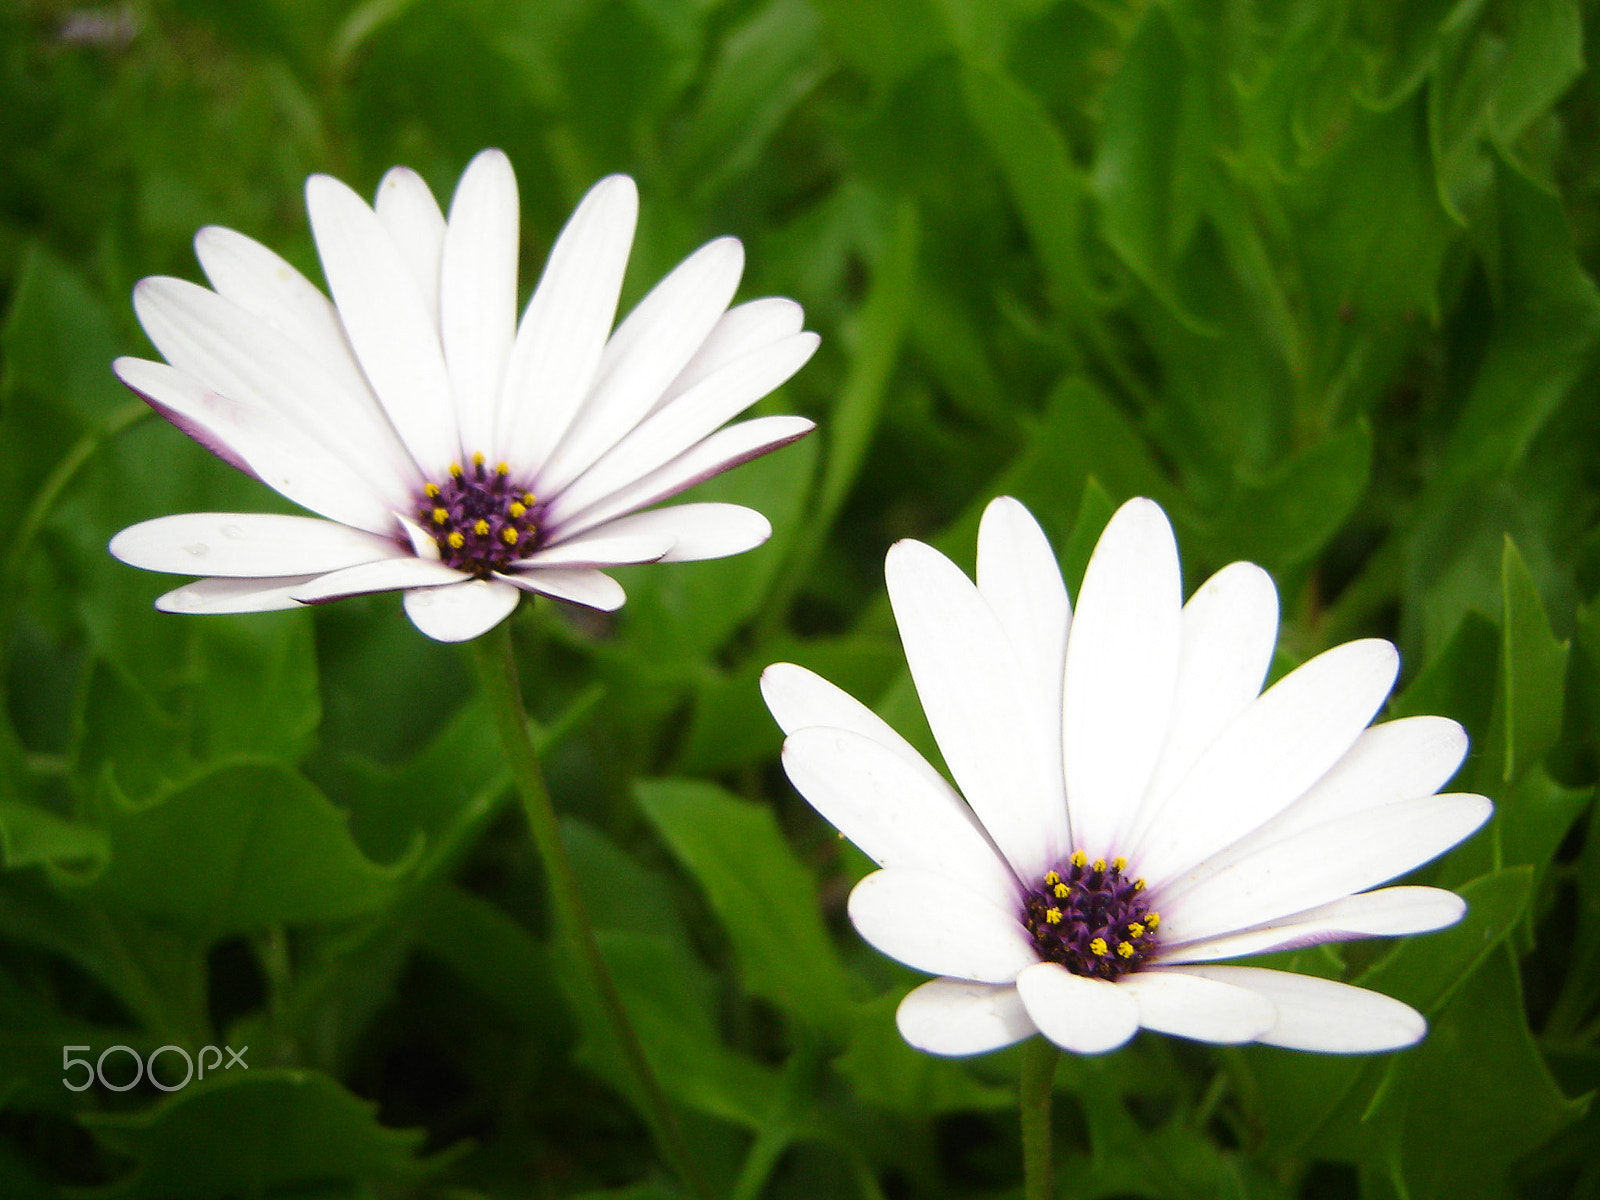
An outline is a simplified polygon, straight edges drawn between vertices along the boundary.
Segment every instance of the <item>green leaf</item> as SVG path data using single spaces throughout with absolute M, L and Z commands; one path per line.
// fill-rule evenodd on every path
M 1006 1108 L 1016 1102 L 1012 1089 L 976 1080 L 960 1061 L 931 1056 L 908 1046 L 895 1027 L 894 1015 L 901 998 L 900 992 L 892 992 L 867 1002 L 853 1005 L 850 1010 L 850 1042 L 848 1050 L 834 1061 L 834 1068 L 846 1079 L 859 1099 L 908 1116 L 924 1119 L 948 1112 Z
M 1575 0 L 1522 0 L 1510 7 L 1506 51 L 1493 97 L 1493 133 L 1503 147 L 1513 144 L 1536 118 L 1544 114 L 1579 76 L 1584 68 L 1582 14 Z
M 93 1193 L 96 1197 L 159 1200 L 227 1195 L 288 1196 L 294 1188 L 332 1181 L 353 1181 L 418 1175 L 421 1168 L 414 1155 L 424 1139 L 424 1132 L 389 1129 L 378 1122 L 375 1107 L 353 1096 L 332 1079 L 320 1073 L 256 1068 L 244 1073 L 235 1071 L 176 1091 L 148 1110 L 132 1113 L 86 1113 L 80 1118 L 107 1148 L 138 1160 L 135 1169 L 120 1182 Z
M 200 752 L 211 759 L 233 754 L 259 754 L 297 763 L 310 750 L 322 714 L 311 616 L 310 612 L 261 613 L 194 623 L 195 708 Z
M 1442 649 L 1429 660 L 1405 690 L 1389 704 L 1386 715 L 1391 719 L 1415 715 L 1448 714 L 1463 723 L 1478 746 L 1488 736 L 1497 685 L 1496 674 L 1490 666 L 1500 659 L 1500 630 L 1492 620 L 1480 613 L 1468 609 Z
M 850 983 L 822 921 L 815 882 L 790 849 L 769 808 L 736 798 L 711 784 L 688 780 L 639 780 L 634 785 L 639 803 L 675 856 L 696 878 L 732 943 L 740 965 L 743 984 L 752 993 L 770 1000 L 787 1014 L 826 1035 L 836 1034 L 843 1020 Z
M 913 70 L 940 49 L 944 34 L 938 14 L 930 0 L 883 0 L 879 3 L 863 4 L 850 0 L 816 0 L 834 50 L 859 72 L 881 85 L 892 83 Z
M 11 303 L 0 333 L 0 359 L 5 363 L 0 379 L 0 407 L 7 409 L 24 401 L 41 405 L 87 428 L 105 420 L 128 396 L 107 367 L 123 346 L 104 303 L 95 295 L 80 274 L 37 243 L 29 244 L 12 289 Z
M 342 920 L 376 910 L 389 902 L 408 861 L 384 868 L 364 857 L 351 837 L 344 815 L 305 779 L 278 764 L 246 762 L 218 766 L 147 804 L 132 803 L 110 782 L 103 817 L 111 845 L 111 863 L 92 884 L 94 895 L 147 915 L 176 921 L 210 939 L 284 923 Z
M 1557 742 L 1562 728 L 1564 684 L 1570 643 L 1555 639 L 1536 585 L 1515 545 L 1509 537 L 1505 540 L 1501 563 L 1503 606 L 1495 724 L 1482 777 L 1487 785 L 1502 787 L 1522 776 Z
M 427 887 L 412 910 L 419 948 L 441 961 L 510 1018 L 545 1032 L 561 1021 L 553 1000 L 555 984 L 544 946 L 504 911 L 478 896 L 446 882 Z
M 104 831 L 90 825 L 64 819 L 47 809 L 28 802 L 0 797 L 0 860 L 7 870 L 48 863 L 59 863 L 93 867 L 104 862 L 109 851 Z

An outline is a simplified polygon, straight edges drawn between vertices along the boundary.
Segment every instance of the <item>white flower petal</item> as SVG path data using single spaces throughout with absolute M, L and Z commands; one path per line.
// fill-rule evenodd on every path
M 1138 499 L 1123 504 L 1103 531 L 1086 571 L 1066 648 L 1062 750 L 1074 846 L 1093 857 L 1132 853 L 1116 839 L 1143 795 L 1165 739 L 1177 676 L 1182 597 L 1177 546 L 1164 513 L 1153 501 Z
M 134 304 L 144 330 L 173 367 L 234 401 L 275 416 L 294 427 L 301 439 L 315 439 L 330 458 L 344 464 L 339 474 L 356 478 L 391 508 L 408 502 L 416 466 L 374 407 L 370 392 L 342 387 L 311 356 L 268 323 L 218 294 L 184 280 L 151 276 L 135 287 Z
M 1252 990 L 1178 971 L 1148 970 L 1128 974 L 1117 981 L 1116 986 L 1137 1000 L 1141 1027 L 1173 1035 L 1220 1044 L 1236 1044 L 1255 1040 L 1272 1029 L 1277 1022 L 1277 1011 L 1271 1002 Z
M 946 977 L 933 980 L 910 991 L 897 1008 L 896 1023 L 903 1038 L 914 1048 L 937 1055 L 954 1057 L 979 1054 L 1011 1045 L 1037 1032 L 1013 984 L 996 985 Z
M 919 970 L 983 982 L 1007 983 L 1038 960 L 1030 938 L 1017 916 L 949 878 L 928 871 L 902 868 L 877 871 L 858 882 L 849 897 L 848 914 L 859 934 L 881 952 Z
M 1464 916 L 1466 905 L 1457 894 L 1443 889 L 1420 886 L 1398 886 L 1354 895 L 1251 929 L 1183 944 L 1163 945 L 1156 957 L 1164 964 L 1202 962 L 1291 949 L 1356 938 L 1412 934 L 1445 928 Z
M 1127 853 L 1137 871 L 1154 886 L 1174 877 L 1265 823 L 1302 795 L 1350 749 L 1390 691 L 1398 669 L 1398 655 L 1388 641 L 1369 639 L 1340 645 L 1312 659 L 1268 689 L 1215 740 L 1153 816 L 1145 839 Z
M 945 787 L 949 786 L 900 734 L 863 704 L 809 669 L 792 663 L 779 663 L 768 666 L 761 676 L 760 684 L 763 696 L 775 720 L 787 735 L 815 725 L 853 731 L 893 751 L 912 764 L 924 768 Z
M 512 565 L 517 570 L 553 567 L 604 567 L 658 561 L 672 549 L 673 539 L 665 533 L 648 531 L 632 533 L 608 525 L 515 561 Z
M 999 497 L 985 508 L 978 535 L 976 582 L 980 594 L 988 602 L 1012 646 L 1036 698 L 1029 704 L 1047 717 L 1045 736 L 1053 738 L 1061 718 L 1064 657 L 1072 610 L 1054 553 L 1042 529 L 1023 505 L 1009 497 Z M 1064 782 L 1060 804 L 1065 805 Z
M 547 596 L 605 612 L 615 611 L 625 603 L 626 595 L 622 587 L 611 577 L 596 569 L 572 568 L 538 568 L 515 574 L 502 574 L 495 577 L 522 590 Z
M 404 531 L 416 557 L 427 560 L 438 561 L 442 560 L 442 552 L 438 541 L 420 525 L 402 513 L 393 513 L 395 520 Z
M 321 603 L 357 594 L 422 587 L 430 587 L 465 582 L 469 576 L 439 561 L 407 556 L 360 564 L 327 573 L 297 588 L 292 597 L 302 603 Z
M 1278 1011 L 1277 1026 L 1257 1039 L 1266 1045 L 1332 1053 L 1367 1053 L 1392 1050 L 1415 1044 L 1426 1032 L 1426 1020 L 1412 1008 L 1385 995 L 1343 983 L 1294 973 L 1247 967 L 1222 966 L 1184 967 L 1183 972 L 1250 989 L 1270 1001 Z
M 309 436 L 283 415 L 229 398 L 165 363 L 123 357 L 112 364 L 118 378 L 186 434 L 229 463 L 249 473 L 297 504 L 341 523 L 382 535 L 392 531 L 391 507 L 318 440 Z
M 420 299 L 432 325 L 437 328 L 439 313 L 440 267 L 446 228 L 446 221 L 432 192 L 418 173 L 407 167 L 398 166 L 389 170 L 380 182 L 375 198 L 374 211 L 388 233 L 415 284 Z
M 1093 1054 L 1111 1051 L 1127 1042 L 1139 1029 L 1139 1007 L 1132 995 L 1108 981 L 1074 975 L 1054 962 L 1040 962 L 1023 971 L 1016 979 L 1016 987 L 1028 1014 L 1043 1035 L 1062 1048 L 1076 1053 Z
M 553 495 L 575 479 L 650 413 L 663 393 L 709 334 L 735 293 L 744 264 L 743 248 L 736 238 L 720 238 L 700 248 L 657 285 L 623 321 L 605 347 L 591 394 L 574 418 L 564 438 L 539 473 L 539 487 Z
M 637 188 L 628 176 L 614 175 L 602 179 L 586 194 L 556 240 L 540 280 L 522 318 L 508 364 L 499 401 L 497 454 L 490 456 L 518 464 L 519 469 L 537 472 L 565 433 L 591 388 L 613 320 L 637 217 Z
M 906 746 L 912 758 L 852 729 L 814 726 L 794 731 L 785 742 L 782 761 L 791 782 L 821 816 L 882 867 L 915 869 L 937 873 L 972 890 L 997 908 L 1016 914 L 1022 898 L 1018 882 L 982 831 L 968 807 L 936 771 Z
M 671 540 L 672 546 L 659 560 L 665 562 L 697 561 L 724 557 L 745 552 L 762 544 L 771 536 L 771 523 L 758 511 L 734 504 L 702 502 L 665 507 L 615 519 L 596 531 L 617 534 L 662 536 Z
M 461 583 L 408 590 L 404 596 L 405 611 L 416 627 L 428 637 L 441 642 L 458 642 L 474 639 L 496 626 L 516 608 L 520 598 L 519 590 L 499 580 L 472 579 Z
M 816 427 L 809 419 L 795 416 L 779 416 L 754 419 L 724 428 L 663 466 L 638 479 L 619 486 L 616 491 L 581 512 L 571 513 L 550 526 L 555 536 L 568 537 L 673 496 L 723 472 L 801 438 Z
M 786 298 L 769 297 L 750 301 L 732 308 L 723 314 L 690 360 L 666 389 L 654 407 L 659 409 L 736 359 L 801 332 L 804 321 L 803 309 L 799 304 Z
M 550 502 L 550 520 L 560 523 L 660 467 L 696 445 L 749 406 L 787 381 L 813 354 L 820 340 L 814 333 L 801 333 L 735 361 L 635 427 Z
M 432 479 L 442 478 L 449 464 L 461 455 L 447 373 L 436 324 L 420 298 L 412 269 L 403 261 L 393 239 L 372 210 L 347 186 L 329 176 L 315 175 L 306 184 L 307 207 L 324 272 L 347 335 L 368 380 L 413 459 Z
M 261 578 L 277 576 L 316 574 L 371 561 L 402 556 L 406 552 L 393 541 L 337 523 L 313 518 L 272 514 L 194 513 L 170 515 L 142 522 L 121 531 L 110 541 L 109 552 L 125 563 L 142 569 L 178 573 Z
M 1442 794 L 1387 805 L 1315 827 L 1213 871 L 1206 863 L 1159 891 L 1152 891 L 1152 903 L 1162 914 L 1162 941 L 1174 945 L 1255 927 L 1381 884 L 1444 852 L 1478 828 L 1488 817 L 1493 807 L 1485 797 L 1468 794 Z
M 499 395 L 516 328 L 519 207 L 516 179 L 507 157 L 499 150 L 484 150 L 472 160 L 458 183 L 444 240 L 440 270 L 439 324 L 463 453 L 486 452 L 495 444 Z
M 1126 844 L 1137 844 L 1145 833 L 1144 822 L 1164 801 L 1202 753 L 1259 694 L 1272 657 L 1278 626 L 1277 591 L 1268 573 L 1253 564 L 1240 562 L 1224 568 L 1204 583 L 1185 604 L 1181 615 L 1179 665 L 1171 717 L 1157 765 L 1137 810 L 1125 820 Z
M 300 604 L 292 598 L 291 593 L 310 580 L 310 575 L 267 579 L 233 578 L 214 578 L 200 579 L 168 592 L 157 598 L 154 607 L 163 612 L 187 614 L 238 614 L 301 608 Z
M 1026 676 L 992 609 L 961 570 L 931 546 L 904 540 L 891 547 L 884 565 L 888 591 L 908 663 L 927 719 L 955 781 L 991 837 L 1023 881 L 1035 880 L 1070 852 L 1060 786 L 1059 747 L 1049 738 L 1025 681 Z

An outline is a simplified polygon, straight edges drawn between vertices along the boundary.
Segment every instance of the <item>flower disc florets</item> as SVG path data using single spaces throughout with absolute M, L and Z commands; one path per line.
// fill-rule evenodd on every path
M 417 502 L 417 520 L 436 541 L 444 564 L 483 578 L 508 568 L 515 560 L 527 557 L 537 548 L 540 534 L 536 496 L 511 480 L 509 464 L 502 462 L 490 471 L 482 453 L 476 453 L 467 469 L 453 463 L 448 476 L 440 483 L 428 482 Z
M 1038 887 L 1027 891 L 1021 917 L 1042 960 L 1058 963 L 1077 975 L 1110 980 L 1136 969 L 1155 950 L 1160 916 L 1145 903 L 1145 881 L 1124 876 L 1126 861 L 1118 856 L 1108 865 L 1103 858 L 1090 862 L 1083 851 L 1077 851 L 1059 868 L 1046 873 Z

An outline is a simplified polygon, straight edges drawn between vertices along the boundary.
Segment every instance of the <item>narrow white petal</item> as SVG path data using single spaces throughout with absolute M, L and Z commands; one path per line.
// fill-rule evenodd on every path
M 311 437 L 281 414 L 231 399 L 167 364 L 124 357 L 112 364 L 118 378 L 186 434 L 229 463 L 248 472 L 290 500 L 337 522 L 384 536 L 392 530 L 391 506 L 317 438 Z
M 1152 891 L 1152 903 L 1162 914 L 1162 941 L 1174 945 L 1255 927 L 1375 887 L 1437 856 L 1476 830 L 1488 817 L 1493 807 L 1485 797 L 1468 794 L 1442 794 L 1390 804 L 1310 829 L 1214 870 L 1204 863 L 1164 888 Z
M 272 514 L 194 513 L 169 515 L 140 523 L 121 531 L 110 541 L 109 552 L 121 561 L 142 569 L 177 573 L 260 578 L 276 576 L 317 574 L 371 561 L 402 556 L 406 552 L 392 540 L 339 524 L 313 518 Z
M 1150 820 L 1147 837 L 1126 854 L 1153 886 L 1178 875 L 1271 819 L 1300 797 L 1348 751 L 1389 693 L 1398 669 L 1398 655 L 1388 641 L 1368 639 L 1333 648 L 1301 666 L 1261 695 L 1211 744 Z
M 1029 1016 L 1046 1038 L 1060 1047 L 1076 1053 L 1095 1054 L 1114 1050 L 1128 1041 L 1139 1028 L 1139 1007 L 1131 994 L 1107 981 L 1074 975 L 1055 962 L 1041 962 L 1025 970 L 1016 978 L 1016 988 Z
M 612 325 L 637 218 L 638 198 L 634 182 L 626 176 L 614 175 L 601 180 L 584 197 L 558 237 L 517 331 L 498 406 L 498 456 L 536 472 L 564 435 L 590 390 Z
M 658 561 L 671 550 L 673 543 L 671 536 L 663 533 L 646 531 L 634 533 L 616 530 L 611 524 L 579 536 L 558 545 L 543 549 L 512 564 L 518 570 L 551 567 L 604 567 Z
M 1204 583 L 1184 606 L 1181 618 L 1178 672 L 1170 722 L 1157 764 L 1137 811 L 1123 827 L 1129 834 L 1125 844 L 1135 844 L 1144 836 L 1144 820 L 1156 811 L 1206 748 L 1258 696 L 1272 657 L 1278 626 L 1278 596 L 1270 576 L 1254 564 L 1240 562 L 1224 568 Z
M 519 206 L 516 179 L 507 157 L 499 150 L 484 150 L 472 160 L 457 187 L 444 240 L 440 273 L 439 327 L 452 390 L 463 453 L 488 452 L 495 442 L 499 394 L 516 329 Z
M 795 416 L 778 416 L 753 419 L 722 429 L 663 466 L 638 479 L 619 486 L 616 491 L 582 511 L 573 513 L 552 524 L 552 531 L 565 538 L 673 496 L 697 484 L 805 436 L 816 427 L 809 419 Z
M 537 568 L 518 573 L 499 575 L 495 577 L 517 588 L 605 612 L 615 611 L 625 603 L 626 592 L 613 578 L 596 569 L 572 568 Z
M 882 867 L 930 871 L 962 884 L 995 906 L 1016 913 L 1021 895 L 1017 880 L 982 831 L 969 808 L 935 770 L 906 746 L 906 754 L 851 729 L 814 726 L 794 731 L 785 742 L 782 761 L 791 782 L 820 815 Z
M 1038 961 L 1031 939 L 1014 913 L 997 907 L 979 894 L 943 876 L 928 871 L 909 869 L 886 869 L 867 876 L 856 885 L 849 896 L 848 913 L 859 934 L 882 953 L 918 970 L 982 982 L 1007 983 Z
M 163 612 L 187 614 L 238 614 L 301 608 L 290 594 L 314 577 L 310 575 L 267 579 L 233 578 L 214 578 L 200 579 L 168 592 L 157 598 L 154 607 Z
M 775 720 L 786 734 L 814 726 L 823 726 L 852 731 L 879 743 L 914 764 L 920 764 L 932 771 L 918 752 L 885 721 L 844 691 L 807 668 L 792 663 L 777 663 L 767 667 L 761 677 L 760 684 L 763 696 Z
M 661 536 L 669 539 L 673 545 L 659 560 L 666 562 L 695 561 L 719 558 L 741 553 L 765 543 L 771 535 L 771 524 L 764 515 L 753 509 L 726 503 L 704 502 L 665 507 L 614 519 L 594 533 Z
M 1059 749 L 1024 682 L 1026 676 L 992 609 L 960 569 L 933 548 L 911 540 L 891 546 L 884 565 L 888 591 L 906 656 L 925 713 L 953 777 L 991 837 L 1023 881 L 1033 880 L 1070 852 L 1065 809 L 1061 802 Z
M 302 603 L 320 603 L 357 594 L 422 587 L 430 587 L 465 582 L 469 577 L 439 561 L 406 556 L 361 564 L 330 572 L 303 585 L 293 593 L 293 598 Z
M 732 308 L 723 314 L 694 355 L 657 401 L 656 408 L 662 407 L 738 358 L 798 333 L 803 329 L 804 315 L 800 304 L 786 298 L 769 297 L 750 301 Z
M 431 322 L 437 327 L 439 312 L 440 266 L 446 229 L 445 219 L 433 194 L 421 177 L 411 168 L 398 166 L 389 170 L 380 182 L 375 198 L 374 212 L 388 232 L 415 283 L 420 298 Z
M 1256 992 L 1226 983 L 1176 971 L 1148 970 L 1126 975 L 1115 984 L 1137 1000 L 1141 1027 L 1177 1036 L 1221 1044 L 1236 1044 L 1255 1040 L 1275 1027 L 1278 1015 L 1272 1003 Z
M 1399 886 L 1354 895 L 1250 929 L 1178 945 L 1163 945 L 1157 957 L 1163 964 L 1201 962 L 1300 948 L 1330 942 L 1377 936 L 1395 936 L 1431 931 L 1452 925 L 1464 915 L 1466 905 L 1455 893 L 1435 887 Z
M 1117 839 L 1141 800 L 1166 736 L 1177 676 L 1182 598 L 1178 553 L 1171 527 L 1160 507 L 1150 500 L 1134 499 L 1121 506 L 1102 533 L 1086 571 L 1066 648 L 1062 748 L 1074 846 L 1093 857 L 1118 853 L 1134 857 Z
M 392 507 L 408 502 L 416 466 L 374 405 L 368 389 L 343 386 L 298 345 L 268 323 L 221 296 L 186 280 L 151 276 L 136 285 L 133 304 L 150 339 L 174 367 L 234 401 L 275 416 L 325 448 L 326 454 L 344 464 L 341 474 L 357 478 Z
M 445 642 L 459 642 L 473 639 L 493 628 L 516 608 L 521 595 L 517 589 L 497 580 L 472 579 L 462 583 L 408 590 L 404 596 L 404 606 L 408 616 L 420 631 L 434 640 Z
M 567 433 L 539 473 L 539 486 L 551 494 L 559 492 L 644 419 L 705 339 L 727 307 L 737 287 L 744 263 L 743 248 L 736 238 L 720 238 L 700 248 L 658 284 L 624 320 L 606 345 L 590 397 L 576 414 Z
M 280 256 L 249 237 L 229 229 L 213 226 L 199 230 L 194 249 L 216 293 L 263 321 L 311 357 L 352 400 L 363 400 L 354 416 L 380 430 L 389 443 L 396 439 L 348 344 L 335 306 L 320 290 Z
M 955 1057 L 979 1054 L 1009 1046 L 1037 1032 L 1013 984 L 996 985 L 946 977 L 930 981 L 908 992 L 896 1011 L 896 1024 L 903 1038 L 914 1048 L 936 1055 Z
M 1368 1053 L 1392 1050 L 1415 1044 L 1426 1033 L 1426 1021 L 1413 1008 L 1385 995 L 1344 983 L 1282 971 L 1232 966 L 1183 967 L 1184 972 L 1252 990 L 1270 1001 L 1278 1011 L 1277 1026 L 1257 1039 L 1262 1043 L 1285 1048 L 1333 1053 Z
M 450 384 L 435 322 L 421 300 L 412 270 L 402 259 L 394 241 L 374 213 L 349 187 L 327 175 L 310 177 L 306 189 L 308 211 L 323 268 L 346 333 L 368 379 L 400 437 L 420 468 L 438 479 L 461 452 L 451 399 Z
M 978 535 L 976 585 L 995 613 L 1023 669 L 1034 694 L 1032 702 L 1044 715 L 1051 733 L 1060 725 L 1065 652 L 1072 611 L 1055 555 L 1042 529 L 1024 506 L 1010 497 L 999 497 L 985 508 Z M 1066 804 L 1063 784 L 1061 803 Z
M 634 428 L 551 502 L 550 518 L 559 523 L 664 465 L 713 434 L 721 426 L 789 379 L 813 354 L 819 342 L 814 333 L 802 333 L 737 360 Z
M 442 560 L 442 553 L 438 541 L 421 526 L 404 514 L 394 513 L 394 517 L 399 526 L 403 529 L 415 556 L 420 559 L 438 561 Z

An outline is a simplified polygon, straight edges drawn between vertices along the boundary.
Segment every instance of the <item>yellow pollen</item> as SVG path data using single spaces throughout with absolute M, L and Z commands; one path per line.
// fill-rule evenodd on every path
M 1074 852 L 1071 858 L 1071 862 L 1074 867 L 1083 867 L 1087 861 L 1086 855 L 1080 850 Z
M 1052 906 L 1046 913 L 1047 922 L 1051 924 L 1056 924 L 1062 921 L 1063 915 L 1060 909 Z
M 474 466 L 482 466 L 485 461 L 485 455 L 480 451 L 473 453 L 472 459 Z
M 448 536 L 447 540 L 452 549 L 458 550 L 462 548 L 465 540 L 463 534 L 458 531 L 452 531 Z
M 1093 865 L 1093 871 L 1097 873 L 1103 873 L 1106 868 L 1106 864 L 1104 858 L 1097 858 Z
M 485 520 L 480 518 L 473 526 L 474 532 L 479 536 L 486 536 L 489 532 L 490 528 L 489 523 Z
M 509 465 L 506 461 L 502 460 L 497 463 L 496 470 L 497 474 L 502 475 L 508 475 L 510 469 Z
M 449 467 L 449 472 L 451 476 L 459 478 L 462 474 L 462 468 L 460 464 L 456 462 L 452 462 Z
M 1060 877 L 1058 873 L 1051 871 L 1044 878 L 1044 883 L 1048 886 L 1053 887 L 1060 883 Z
M 1159 927 L 1160 921 L 1160 913 L 1152 911 L 1146 914 L 1144 922 L 1149 929 L 1153 930 Z
M 509 515 L 514 519 L 521 519 L 527 512 L 526 506 L 519 502 L 513 502 L 508 508 Z
M 1120 872 L 1126 869 L 1127 865 L 1126 857 L 1118 856 L 1113 859 L 1112 865 L 1114 869 Z
M 448 513 L 446 509 L 442 507 L 435 507 L 432 511 L 432 518 L 435 524 L 443 525 L 448 520 Z
M 1138 922 L 1129 923 L 1128 932 L 1130 936 L 1136 939 L 1144 936 L 1146 930 L 1144 925 Z
M 1138 878 L 1134 884 L 1134 889 L 1136 892 L 1144 890 L 1146 884 L 1144 878 Z
M 519 532 L 513 528 L 508 527 L 502 531 L 502 539 L 508 545 L 516 545 L 519 539 Z
M 1066 898 L 1070 890 L 1067 884 L 1058 882 L 1054 887 L 1053 891 L 1057 898 Z
M 524 504 L 531 505 L 535 503 L 536 499 L 535 493 L 530 492 L 532 491 L 523 493 L 522 500 Z
M 441 489 L 435 483 L 429 482 L 425 484 L 424 491 L 429 498 L 437 498 L 441 493 Z
M 1125 959 L 1132 957 L 1135 951 L 1133 946 L 1129 942 L 1124 941 L 1118 943 L 1117 954 Z
M 1091 952 L 1097 956 L 1105 956 L 1108 952 L 1108 946 L 1104 939 L 1097 937 L 1090 942 L 1088 947 Z

